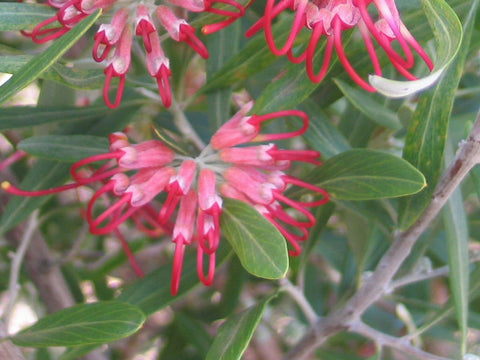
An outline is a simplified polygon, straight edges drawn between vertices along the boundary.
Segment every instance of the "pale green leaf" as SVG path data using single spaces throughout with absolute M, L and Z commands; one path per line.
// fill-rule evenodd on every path
M 269 279 L 278 279 L 284 277 L 288 269 L 288 257 L 286 241 L 277 228 L 251 206 L 241 201 L 230 199 L 224 199 L 224 204 L 221 217 L 221 228 L 223 233 L 233 248 L 240 260 L 243 266 L 247 271 L 256 276 Z

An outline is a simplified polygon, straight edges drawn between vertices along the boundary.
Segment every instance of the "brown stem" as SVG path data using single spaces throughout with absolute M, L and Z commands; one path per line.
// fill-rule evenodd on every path
M 289 351 L 285 357 L 286 360 L 291 359 L 299 360 L 304 359 L 331 336 L 339 332 L 350 328 L 359 322 L 362 315 L 371 305 L 381 298 L 388 288 L 391 281 L 398 270 L 411 251 L 417 240 L 444 206 L 450 196 L 473 167 L 480 162 L 480 112 L 467 140 L 461 143 L 457 154 L 451 164 L 445 171 L 439 181 L 430 203 L 416 222 L 407 230 L 396 235 L 394 242 L 382 258 L 374 271 L 355 295 L 341 308 L 326 317 L 320 319 L 300 341 L 296 346 Z

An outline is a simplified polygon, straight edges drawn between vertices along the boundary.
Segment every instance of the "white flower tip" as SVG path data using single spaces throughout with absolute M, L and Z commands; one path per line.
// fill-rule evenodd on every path
M 369 82 L 378 92 L 387 97 L 394 98 L 399 98 L 408 96 L 425 89 L 429 87 L 435 83 L 443 72 L 445 68 L 441 68 L 420 79 L 411 81 L 400 81 L 392 80 L 375 75 L 369 75 Z

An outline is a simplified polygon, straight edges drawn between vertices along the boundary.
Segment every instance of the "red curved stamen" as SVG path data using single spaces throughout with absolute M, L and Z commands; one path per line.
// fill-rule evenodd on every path
M 172 74 L 170 70 L 165 65 L 161 65 L 159 72 L 156 77 L 158 87 L 160 96 L 162 100 L 163 104 L 166 108 L 170 107 L 172 102 L 171 88 L 170 85 L 169 78 Z
M 115 229 L 114 232 L 115 234 L 119 239 L 121 243 L 123 250 L 125 253 L 131 265 L 135 272 L 138 277 L 142 277 L 145 275 L 144 274 L 136 260 L 133 253 L 130 248 L 127 241 L 118 229 Z
M 399 32 L 399 31 L 394 28 L 398 28 L 396 24 L 393 25 L 393 23 L 387 19 L 385 19 L 389 25 L 396 37 L 399 33 L 402 40 L 398 39 L 403 51 L 405 52 L 405 59 L 393 48 L 391 44 L 391 40 L 387 38 L 379 32 L 372 20 L 367 8 L 368 4 L 363 1 L 357 2 L 357 6 L 361 14 L 362 18 L 366 25 L 368 29 L 375 39 L 379 44 L 385 51 L 392 62 L 396 62 L 405 68 L 410 68 L 414 63 L 414 59 L 410 49 Z
M 119 74 L 114 70 L 112 64 L 105 69 L 106 77 L 103 92 L 104 101 L 109 108 L 113 109 L 118 107 L 121 101 L 123 94 L 125 83 L 126 78 L 125 74 Z M 111 85 L 111 81 L 112 77 L 119 77 L 119 83 L 114 103 L 110 102 L 109 93 Z
M 306 51 L 303 51 L 303 53 L 297 56 L 296 57 L 293 53 L 293 49 L 290 49 L 287 53 L 287 58 L 288 58 L 290 62 L 297 64 L 301 63 L 302 62 L 306 59 Z
M 270 213 L 283 222 L 294 227 L 299 228 L 308 228 L 313 226 L 312 222 L 310 221 L 306 222 L 302 222 L 296 219 L 285 211 L 281 206 L 275 207 L 271 205 L 270 205 L 266 207 L 270 212 Z
M 93 219 L 93 210 L 95 202 L 101 195 L 112 190 L 114 184 L 113 182 L 109 182 L 96 192 L 88 203 L 86 216 L 90 226 L 90 233 L 98 235 L 103 235 L 112 231 L 125 221 L 135 212 L 140 208 L 127 205 L 127 209 L 123 214 L 119 215 L 114 213 L 121 210 L 130 200 L 132 195 L 131 193 L 126 193 L 117 201 L 95 219 Z M 112 215 L 113 220 L 102 227 L 100 227 L 101 223 L 105 221 L 105 220 Z
M 271 10 L 271 15 L 270 17 L 272 20 L 287 8 L 292 6 L 292 1 L 290 0 L 282 0 L 281 2 L 274 6 Z M 245 36 L 247 37 L 251 37 L 257 33 L 259 31 L 265 26 L 265 16 L 264 16 L 254 24 L 245 32 Z
M 323 25 L 318 22 L 314 28 L 309 44 L 305 53 L 306 55 L 306 66 L 307 74 L 311 81 L 315 83 L 318 83 L 322 81 L 328 72 L 330 64 L 334 46 L 334 41 L 333 36 L 328 36 L 327 39 L 323 63 L 321 68 L 318 74 L 315 74 L 313 62 L 317 46 L 319 40 L 323 34 Z
M 382 74 L 382 70 L 373 42 L 364 22 L 361 19 L 358 24 L 359 29 L 368 53 L 369 53 L 371 59 L 375 74 L 379 76 L 383 75 Z
M 311 163 L 317 165 L 321 165 L 321 162 L 317 160 L 320 156 L 319 152 L 312 150 L 287 150 L 272 148 L 266 152 L 276 160 L 282 160 L 299 161 Z
M 180 36 L 179 40 L 185 42 L 196 52 L 203 58 L 206 59 L 209 57 L 209 53 L 206 47 L 201 41 L 195 34 L 195 28 L 187 24 L 181 24 L 179 28 L 179 36 Z
M 170 185 L 170 189 L 166 200 L 158 216 L 158 222 L 161 224 L 166 223 L 170 218 L 177 207 L 180 200 L 181 195 L 183 195 L 177 182 Z
M 16 162 L 27 156 L 27 153 L 21 150 L 17 150 L 11 155 L 0 163 L 0 171 L 1 171 Z
M 88 16 L 89 15 L 85 13 L 81 10 L 80 1 L 81 0 L 71 0 L 63 5 L 60 9 L 57 14 L 57 18 L 58 22 L 65 26 L 72 28 L 71 27 L 79 22 L 84 18 Z M 71 18 L 66 19 L 66 12 L 70 7 L 71 6 L 72 6 L 76 8 L 79 13 Z
M 198 246 L 197 251 L 197 272 L 200 280 L 204 285 L 209 286 L 211 285 L 214 279 L 216 255 L 214 251 L 213 253 L 208 255 L 209 259 L 208 269 L 208 273 L 206 277 L 205 276 L 203 266 L 203 262 L 204 254 L 203 250 L 201 246 Z
M 313 226 L 316 222 L 316 220 L 314 216 L 307 210 L 303 207 L 303 203 L 298 202 L 291 199 L 282 194 L 280 191 L 274 190 L 272 192 L 274 196 L 274 199 L 280 202 L 284 203 L 289 206 L 303 214 L 309 221 L 310 226 L 307 227 L 309 227 Z
M 143 40 L 144 45 L 147 52 L 149 53 L 152 51 L 152 47 L 150 38 L 150 34 L 155 31 L 151 23 L 150 23 L 144 19 L 142 19 L 138 24 L 136 30 L 136 35 L 141 35 Z
M 49 189 L 41 190 L 23 190 L 16 187 L 9 182 L 5 181 L 1 183 L 1 188 L 5 191 L 14 195 L 29 197 L 33 197 L 49 195 L 65 191 L 71 189 L 77 188 L 83 184 L 74 183 L 61 186 Z
M 295 250 L 289 250 L 289 254 L 292 256 L 296 256 L 300 255 L 301 251 L 301 248 L 297 241 L 304 241 L 297 237 L 299 236 L 288 231 L 281 225 L 270 216 L 266 217 L 282 234 L 294 249 Z M 308 234 L 304 228 L 299 228 L 305 233 L 304 237 L 308 236 Z
M 100 62 L 104 61 L 105 60 L 112 48 L 112 45 L 110 45 L 104 31 L 101 32 L 96 34 L 94 37 L 95 42 L 92 51 L 92 55 L 95 61 Z M 100 49 L 102 50 L 101 54 L 99 54 Z M 101 44 L 104 47 L 100 48 Z
M 296 116 L 302 118 L 303 122 L 303 126 L 298 130 L 293 132 L 273 134 L 260 134 L 255 137 L 252 141 L 268 141 L 285 139 L 295 137 L 303 134 L 308 129 L 309 121 L 307 114 L 301 111 L 297 110 L 285 110 L 262 115 L 253 115 L 247 122 L 257 127 L 261 123 L 272 119 L 277 118 L 289 116 Z
M 290 184 L 310 190 L 319 194 L 323 196 L 323 199 L 310 202 L 296 202 L 302 206 L 309 207 L 321 206 L 325 204 L 329 201 L 330 197 L 329 193 L 324 189 L 309 183 L 303 181 L 297 178 L 285 174 L 282 178 L 286 183 Z
M 356 83 L 366 90 L 370 92 L 374 92 L 377 90 L 369 84 L 359 76 L 352 66 L 347 58 L 343 48 L 342 39 L 342 33 L 341 22 L 337 17 L 333 21 L 334 34 L 333 35 L 335 44 L 335 48 L 337 52 L 339 58 L 342 64 L 347 72 Z
M 181 234 L 175 241 L 176 244 L 175 249 L 174 259 L 172 272 L 171 285 L 171 294 L 175 296 L 178 292 L 181 276 L 182 271 L 185 248 L 184 240 Z
M 271 51 L 274 55 L 281 56 L 286 54 L 292 47 L 296 39 L 298 34 L 301 30 L 304 24 L 305 20 L 305 12 L 308 1 L 304 0 L 300 0 L 297 8 L 295 12 L 295 18 L 289 35 L 283 47 L 279 49 L 276 44 L 274 39 L 272 27 L 272 23 L 273 19 L 272 14 L 274 0 L 267 0 L 264 18 L 265 18 L 264 25 L 265 37 Z
M 48 41 L 56 39 L 60 37 L 71 29 L 63 26 L 58 26 L 60 27 L 41 29 L 45 26 L 47 26 L 53 23 L 58 21 L 57 16 L 53 16 L 55 17 L 50 18 L 39 23 L 34 29 L 30 35 L 33 41 L 39 44 L 44 43 Z
M 121 150 L 102 154 L 95 155 L 81 160 L 73 164 L 70 170 L 71 175 L 73 179 L 78 182 L 84 184 L 105 179 L 105 178 L 110 177 L 122 170 L 116 168 L 109 171 L 104 171 L 102 167 L 100 172 L 95 172 L 93 175 L 86 178 L 82 176 L 78 173 L 78 169 L 84 166 L 98 161 L 114 159 L 118 159 L 125 153 Z

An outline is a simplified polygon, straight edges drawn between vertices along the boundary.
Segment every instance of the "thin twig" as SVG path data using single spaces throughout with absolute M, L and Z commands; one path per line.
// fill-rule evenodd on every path
M 293 285 L 288 279 L 284 278 L 279 281 L 281 286 L 281 290 L 286 291 L 296 302 L 304 314 L 310 324 L 313 325 L 317 322 L 318 318 L 319 318 L 305 297 L 303 292 L 299 288 Z
M 10 270 L 8 293 L 9 297 L 7 306 L 5 310 L 4 317 L 5 326 L 8 328 L 13 308 L 15 304 L 20 286 L 19 283 L 19 276 L 24 257 L 32 240 L 34 231 L 35 231 L 38 225 L 38 209 L 31 214 L 27 223 L 25 231 L 23 234 L 18 247 L 14 255 L 13 254 Z
M 350 328 L 358 322 L 363 313 L 374 303 L 381 298 L 388 288 L 389 284 L 401 265 L 410 253 L 419 236 L 423 233 L 445 204 L 450 196 L 473 167 L 480 162 L 480 112 L 467 140 L 460 143 L 456 157 L 442 175 L 439 181 L 431 201 L 417 221 L 408 230 L 396 234 L 394 242 L 379 262 L 376 269 L 352 298 L 347 302 L 345 306 L 333 312 L 328 316 L 320 319 L 301 340 L 298 344 L 289 351 L 285 359 L 303 360 L 329 337 L 343 330 Z
M 172 96 L 172 104 L 170 110 L 172 112 L 176 126 L 185 138 L 190 141 L 201 151 L 206 145 L 198 135 L 195 131 L 186 117 L 182 109 L 176 100 Z
M 431 354 L 420 349 L 414 346 L 407 340 L 403 338 L 399 338 L 388 335 L 375 329 L 370 327 L 361 321 L 357 321 L 354 325 L 351 326 L 350 331 L 357 333 L 366 337 L 374 340 L 380 347 L 387 346 L 391 348 L 396 349 L 406 354 L 422 360 L 450 360 L 450 359 L 443 357 Z

